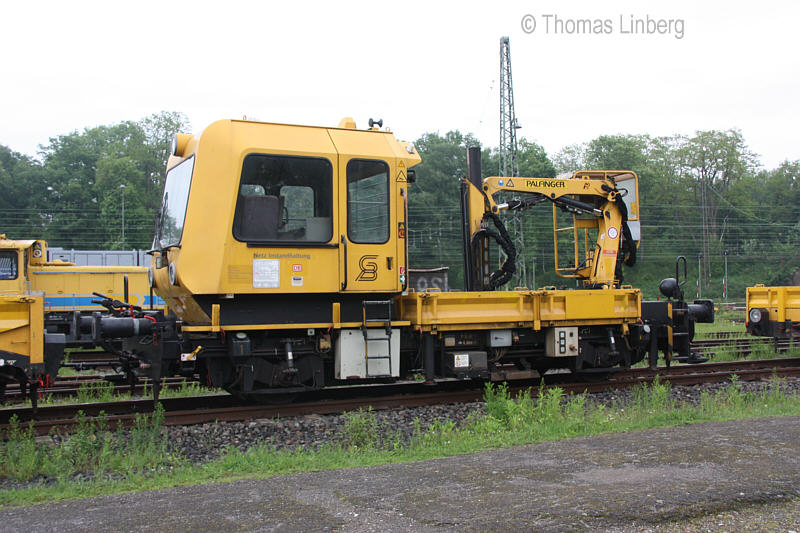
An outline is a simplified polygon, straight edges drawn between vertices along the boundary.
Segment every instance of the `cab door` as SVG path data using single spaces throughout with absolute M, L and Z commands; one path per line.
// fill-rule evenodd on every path
M 379 159 L 349 158 L 340 165 L 345 175 L 341 180 L 344 190 L 339 192 L 346 205 L 342 211 L 340 245 L 346 267 L 342 272 L 342 291 L 393 292 L 397 290 L 398 268 L 397 246 L 391 230 L 395 225 L 395 212 L 391 200 L 391 172 L 389 162 Z
M 339 154 L 339 237 L 341 291 L 348 292 L 390 293 L 399 291 L 399 271 L 402 258 L 398 257 L 398 248 L 396 235 L 397 219 L 397 205 L 393 200 L 395 188 L 393 177 L 395 159 L 382 133 L 337 130 L 331 132 Z

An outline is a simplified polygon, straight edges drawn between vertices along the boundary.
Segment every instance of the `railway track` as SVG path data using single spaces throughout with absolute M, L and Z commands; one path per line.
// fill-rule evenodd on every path
M 107 368 L 116 369 L 122 366 L 118 357 L 110 353 L 102 351 L 76 351 L 68 354 L 62 366 L 72 368 L 79 371 L 86 370 L 91 370 L 99 368 Z
M 67 354 L 67 358 L 70 363 L 81 363 L 104 362 L 119 364 L 119 359 L 112 354 L 102 351 L 73 351 Z
M 745 337 L 743 331 L 723 331 L 706 334 L 713 338 L 693 341 L 693 353 L 712 357 L 721 351 L 735 351 L 744 357 L 752 353 L 754 346 L 761 346 L 773 349 L 777 352 L 784 352 L 793 345 L 788 341 L 775 341 L 768 339 Z M 82 384 L 91 381 L 103 382 L 108 380 L 109 374 L 97 374 L 59 378 L 52 386 L 41 390 L 42 395 L 49 395 L 55 398 L 64 398 L 76 396 Z M 70 353 L 69 362 L 65 365 L 78 370 L 119 367 L 119 361 L 106 352 L 88 351 Z M 111 374 L 115 393 L 131 392 L 129 386 L 123 382 L 122 374 Z M 5 398 L 12 401 L 21 401 L 21 395 L 17 385 L 9 384 Z M 170 378 L 165 381 L 165 387 L 170 388 L 180 387 L 184 378 Z M 143 394 L 150 385 L 148 381 L 136 385 L 133 394 Z
M 791 348 L 796 348 L 800 347 L 800 342 L 789 339 L 783 339 L 779 340 L 770 338 L 747 337 L 721 336 L 711 339 L 696 340 L 692 341 L 692 352 L 699 355 L 712 356 L 720 352 L 724 351 L 728 352 L 733 351 L 743 357 L 747 357 L 757 348 L 764 348 L 772 350 L 779 353 L 785 352 Z M 720 334 L 735 333 L 742 334 L 737 332 L 719 332 Z
M 742 330 L 734 330 L 732 331 L 723 331 L 707 332 L 703 334 L 708 339 L 702 339 L 705 340 L 725 339 L 736 338 L 745 338 L 747 335 L 746 331 Z M 696 342 L 700 339 L 695 338 L 692 342 Z
M 88 375 L 67 377 L 58 379 L 48 387 L 39 389 L 40 400 L 46 397 L 55 398 L 64 398 L 77 397 L 82 389 L 88 384 L 104 388 L 114 395 L 130 393 L 134 395 L 147 395 L 152 386 L 151 379 L 141 379 L 132 388 L 125 380 L 123 374 L 114 374 L 112 375 Z M 166 389 L 179 389 L 185 384 L 198 383 L 197 378 L 170 377 L 162 379 L 162 387 Z M 24 402 L 19 386 L 15 384 L 8 384 L 3 400 L 14 402 Z
M 406 383 L 335 388 L 313 393 L 301 394 L 290 403 L 275 405 L 260 405 L 246 404 L 227 394 L 163 399 L 161 403 L 165 410 L 165 425 L 183 425 L 221 421 L 238 421 L 256 418 L 275 418 L 317 414 L 333 414 L 365 408 L 382 409 L 477 401 L 483 398 L 483 387 L 463 388 L 464 382 L 443 380 L 434 387 L 419 383 Z M 735 373 L 742 382 L 767 379 L 773 376 L 800 376 L 800 358 L 713 363 L 675 366 L 652 371 L 646 368 L 629 369 L 613 372 L 608 380 L 593 382 L 564 382 L 564 374 L 548 375 L 549 385 L 558 385 L 565 393 L 602 392 L 611 389 L 627 389 L 643 383 L 650 383 L 657 377 L 674 385 L 690 385 L 728 381 Z M 128 427 L 134 423 L 136 416 L 152 412 L 153 404 L 151 400 L 141 400 L 41 407 L 35 412 L 30 408 L 0 409 L 0 431 L 4 436 L 8 429 L 11 417 L 15 415 L 20 423 L 32 422 L 36 432 L 44 436 L 52 430 L 67 432 L 77 423 L 78 410 L 88 417 L 105 416 L 109 427 L 114 428 L 119 424 Z M 527 382 L 514 384 L 509 388 L 513 393 L 530 387 L 534 395 L 538 393 L 538 385 Z

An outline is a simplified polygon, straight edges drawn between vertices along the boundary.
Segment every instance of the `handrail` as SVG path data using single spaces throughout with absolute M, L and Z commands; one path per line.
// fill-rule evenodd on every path
M 345 237 L 342 233 L 341 238 L 341 242 L 343 246 L 344 258 L 344 280 L 341 284 L 341 290 L 345 290 L 347 286 L 348 277 L 347 266 L 347 242 Z

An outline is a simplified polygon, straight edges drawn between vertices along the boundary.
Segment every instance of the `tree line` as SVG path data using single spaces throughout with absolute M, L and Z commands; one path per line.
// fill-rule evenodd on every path
M 784 161 L 774 169 L 764 169 L 738 129 L 699 131 L 692 135 L 654 137 L 647 135 L 604 135 L 585 143 L 565 147 L 551 157 L 538 144 L 522 139 L 519 150 L 521 176 L 549 177 L 582 169 L 633 170 L 639 175 L 642 234 L 637 266 L 625 269 L 624 283 L 641 287 L 647 297 L 656 297 L 659 280 L 674 275 L 677 256 L 687 257 L 688 278 L 684 291 L 688 298 L 696 296 L 722 298 L 724 288 L 730 300 L 743 299 L 745 287 L 758 283 L 787 284 L 800 265 L 800 161 Z M 410 195 L 410 236 L 413 253 L 412 265 L 426 267 L 449 264 L 451 287 L 461 287 L 461 230 L 459 224 L 458 178 L 466 176 L 466 147 L 479 144 L 474 137 L 456 131 L 443 134 L 429 132 L 416 141 L 423 160 L 417 171 L 418 180 Z M 549 205 L 542 204 L 523 214 L 520 227 L 524 243 L 517 258 L 527 266 L 525 286 L 570 286 L 571 281 L 558 277 L 554 271 L 553 218 Z M 500 156 L 495 148 L 483 148 L 483 177 L 498 174 Z
M 37 158 L 17 153 L 0 144 L 0 186 L 4 192 L 0 199 L 0 232 L 7 233 L 10 238 L 44 238 L 53 246 L 80 249 L 149 249 L 153 240 L 154 215 L 159 209 L 169 147 L 173 134 L 188 129 L 188 120 L 182 113 L 162 112 L 136 121 L 125 121 L 114 125 L 94 127 L 51 138 L 47 144 L 41 146 Z M 122 213 L 123 197 L 125 210 L 124 239 Z
M 644 135 L 604 135 L 548 155 L 541 146 L 524 138 L 519 141 L 519 164 L 521 176 L 548 177 L 581 169 L 635 170 L 640 178 L 640 209 L 643 234 L 636 267 L 627 269 L 624 282 L 642 288 L 647 296 L 655 296 L 660 279 L 674 274 L 676 256 L 686 256 L 690 269 L 684 292 L 694 297 L 699 282 L 702 296 L 722 298 L 726 263 L 729 299 L 742 299 L 745 287 L 754 283 L 787 284 L 799 266 L 800 224 L 800 161 L 785 161 L 773 169 L 764 169 L 739 130 L 733 129 L 663 137 Z M 152 243 L 154 218 L 159 206 L 171 135 L 190 130 L 187 118 L 181 113 L 163 112 L 138 120 L 96 127 L 57 136 L 41 147 L 37 158 L 19 154 L 0 144 L 0 230 L 13 238 L 44 238 L 53 246 L 81 249 L 148 249 Z M 454 131 L 425 133 L 414 142 L 423 160 L 417 168 L 417 183 L 410 189 L 408 234 L 412 267 L 450 266 L 450 287 L 461 288 L 462 269 L 458 179 L 466 175 L 466 147 L 481 145 L 471 134 Z M 526 266 L 525 286 L 571 286 L 554 274 L 552 212 L 546 204 L 525 212 L 514 225 L 522 240 L 520 259 Z M 484 177 L 499 174 L 499 155 L 495 147 L 482 147 Z M 125 208 L 123 239 L 122 201 Z

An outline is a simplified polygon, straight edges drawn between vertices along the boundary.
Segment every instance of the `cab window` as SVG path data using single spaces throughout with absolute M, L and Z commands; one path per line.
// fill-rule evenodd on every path
M 332 215 L 333 191 L 332 166 L 328 160 L 323 158 L 270 155 L 264 154 L 249 154 L 244 159 L 234 218 L 233 235 L 238 241 L 249 242 L 274 241 L 328 243 L 332 236 Z
M 12 280 L 17 278 L 18 274 L 18 256 L 17 252 L 12 250 L 13 251 L 0 251 L 0 280 Z
M 389 237 L 389 168 L 385 162 L 380 161 L 354 159 L 348 162 L 347 169 L 348 237 L 352 242 L 363 244 L 379 244 L 387 242 Z

